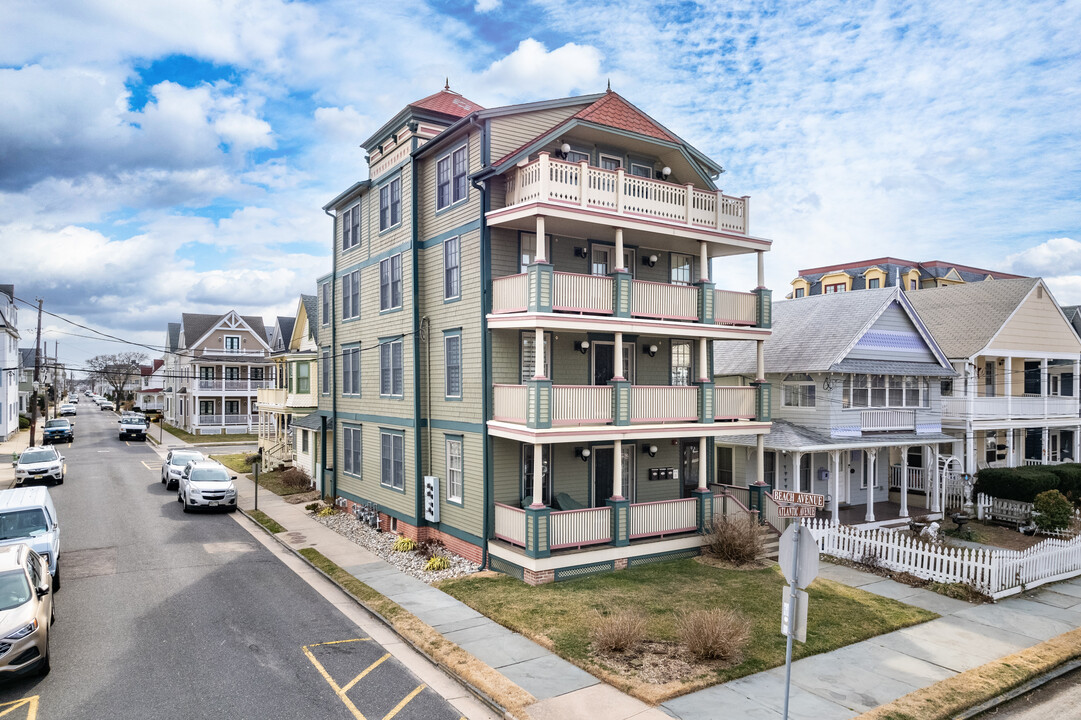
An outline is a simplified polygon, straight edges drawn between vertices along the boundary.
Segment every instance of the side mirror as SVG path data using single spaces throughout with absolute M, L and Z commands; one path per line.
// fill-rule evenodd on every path
M 36 594 L 38 598 L 42 598 L 50 592 L 50 585 L 43 585 L 45 586 L 40 586 L 36 588 Z
M 237 478 L 237 476 L 236 475 L 232 475 L 231 478 L 231 480 L 236 480 Z
M 61 456 L 58 458 L 62 461 L 66 460 L 65 459 L 65 456 Z

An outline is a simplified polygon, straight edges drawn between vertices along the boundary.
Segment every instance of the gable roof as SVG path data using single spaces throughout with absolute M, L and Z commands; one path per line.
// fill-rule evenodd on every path
M 30 369 L 34 367 L 36 360 L 36 348 L 19 348 L 20 366 L 23 369 Z
M 275 327 L 273 332 L 274 340 L 281 339 L 284 347 L 287 349 L 292 335 L 295 322 L 295 316 L 276 316 Z
M 895 286 L 856 292 L 836 293 L 775 302 L 772 306 L 773 322 L 772 334 L 765 342 L 765 369 L 767 373 L 818 372 L 852 372 L 847 355 L 876 320 L 895 302 L 905 310 L 933 354 L 939 358 L 939 363 L 896 363 L 926 375 L 952 375 L 946 356 L 936 344 L 934 338 L 916 315 L 903 292 Z M 753 342 L 714 343 L 714 374 L 719 375 L 753 375 L 756 371 L 756 350 Z
M 309 332 L 311 339 L 318 344 L 318 324 L 319 326 L 318 315 L 319 309 L 317 296 L 313 295 L 301 294 L 301 301 L 305 310 Z
M 167 334 L 168 352 L 175 353 L 178 348 L 179 342 L 179 338 L 182 326 L 181 323 L 171 322 L 167 324 Z
M 190 347 L 210 332 L 215 325 L 233 311 L 229 311 L 218 315 L 189 313 L 182 314 L 182 325 L 186 343 L 186 347 Z M 262 318 L 253 316 L 238 316 L 243 322 L 250 327 L 253 332 L 264 344 L 268 344 L 266 329 Z
M 926 289 L 912 293 L 909 300 L 935 336 L 946 355 L 951 358 L 967 358 L 975 355 L 987 345 L 1041 280 L 1037 278 L 1017 278 Z
M 602 98 L 577 113 L 572 117 L 606 126 L 629 131 L 672 142 L 681 141 L 623 98 L 609 89 Z
M 408 107 L 432 111 L 461 118 L 475 111 L 484 109 L 480 105 L 469 100 L 460 94 L 449 90 L 449 83 L 445 88 L 424 98 L 409 104 Z

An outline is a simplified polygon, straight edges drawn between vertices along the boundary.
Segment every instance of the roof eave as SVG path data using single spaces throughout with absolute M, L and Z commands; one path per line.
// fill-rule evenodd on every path
M 354 194 L 371 186 L 371 180 L 364 180 L 356 183 L 346 190 L 341 193 L 326 204 L 322 208 L 325 212 L 336 206 Z

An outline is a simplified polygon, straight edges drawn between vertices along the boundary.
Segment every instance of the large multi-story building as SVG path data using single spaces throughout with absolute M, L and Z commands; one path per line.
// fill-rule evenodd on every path
M 20 356 L 18 345 L 19 336 L 17 320 L 18 315 L 14 297 L 14 286 L 9 284 L 0 285 L 0 440 L 5 440 L 18 432 L 20 404 L 19 391 L 19 378 Z
M 770 297 L 764 286 L 763 256 L 771 243 L 749 233 L 749 198 L 724 195 L 714 184 L 723 168 L 614 92 L 486 109 L 446 89 L 407 106 L 361 144 L 369 152 L 369 179 L 352 185 L 324 207 L 336 223 L 332 273 L 318 280 L 321 441 L 328 444 L 326 491 L 351 504 L 374 503 L 386 526 L 419 538 L 439 538 L 453 551 L 536 584 L 696 552 L 702 539 L 694 533 L 711 515 L 714 438 L 768 432 L 769 386 L 762 383 L 719 388 L 713 383 L 711 342 L 768 338 Z M 748 277 L 745 291 L 718 289 L 711 280 L 711 266 L 731 255 L 758 253 L 758 277 Z
M 791 281 L 792 291 L 788 296 L 794 298 L 822 294 L 889 287 L 899 287 L 906 291 L 910 291 L 997 279 L 1013 279 L 1021 276 L 936 260 L 932 261 L 916 262 L 889 257 L 824 266 L 800 270 L 798 277 Z

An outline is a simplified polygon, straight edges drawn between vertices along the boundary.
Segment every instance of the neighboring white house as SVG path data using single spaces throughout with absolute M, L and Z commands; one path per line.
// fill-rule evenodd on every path
M 150 365 L 140 365 L 140 386 L 136 393 L 135 406 L 144 412 L 162 412 L 164 408 L 165 386 L 165 362 L 163 358 L 153 359 Z
M 955 454 L 962 459 L 965 472 L 973 473 L 984 467 L 1057 463 L 1081 457 L 1081 418 L 1079 414 L 1079 368 L 1081 357 L 1081 339 L 1041 278 L 998 280 L 925 290 L 911 294 L 910 300 L 949 358 L 959 377 L 942 385 L 942 429 L 956 439 Z
M 763 480 L 772 488 L 816 493 L 828 496 L 827 516 L 848 525 L 906 517 L 918 507 L 921 514 L 939 512 L 939 456 L 953 439 L 941 431 L 939 394 L 940 380 L 955 375 L 946 357 L 899 287 L 848 293 L 824 294 L 773 303 L 773 335 L 765 342 L 766 378 L 772 388 L 772 430 L 765 437 Z M 757 479 L 756 435 L 717 438 L 717 483 L 747 487 Z M 716 386 L 740 385 L 755 377 L 756 351 L 750 343 L 716 343 L 713 351 Z
M 14 300 L 14 286 L 9 284 L 0 285 L 0 440 L 5 440 L 19 431 L 19 410 L 20 406 L 19 379 L 20 355 L 18 345 L 19 335 L 17 321 L 17 310 Z

